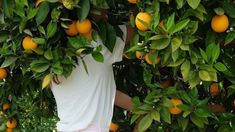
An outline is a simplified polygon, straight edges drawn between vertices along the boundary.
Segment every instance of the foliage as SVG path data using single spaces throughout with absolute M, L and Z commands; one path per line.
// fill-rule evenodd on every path
M 119 131 L 130 131 L 132 126 L 126 126 L 130 123 L 139 122 L 139 131 L 219 131 L 235 131 L 234 103 L 235 97 L 235 59 L 234 49 L 235 29 L 235 3 L 231 0 L 177 0 L 173 1 L 167 0 L 139 0 L 135 5 L 123 0 L 48 0 L 40 0 L 36 1 L 30 0 L 0 0 L 0 39 L 0 66 L 7 69 L 8 75 L 4 80 L 0 80 L 0 104 L 10 103 L 10 109 L 6 110 L 0 119 L 1 125 L 0 130 L 4 130 L 6 121 L 12 117 L 16 118 L 19 124 L 15 131 L 26 131 L 30 130 L 41 131 L 53 131 L 57 120 L 55 103 L 50 89 L 46 89 L 55 76 L 62 76 L 69 77 L 75 65 L 83 65 L 86 69 L 86 64 L 83 60 L 83 56 L 91 54 L 96 61 L 103 61 L 100 47 L 93 46 L 90 41 L 81 35 L 69 36 L 65 32 L 71 22 L 75 20 L 81 21 L 88 17 L 91 21 L 93 30 L 92 37 L 95 42 L 99 36 L 107 47 L 111 52 L 114 46 L 116 35 L 123 35 L 117 27 L 118 24 L 127 23 L 135 29 L 135 34 L 125 54 L 130 58 L 114 66 L 114 71 L 118 88 L 132 96 L 135 107 L 131 112 L 133 116 L 119 109 L 115 110 L 114 121 L 119 122 L 123 128 Z M 210 23 L 214 15 L 227 15 L 229 22 L 229 27 L 224 33 L 218 33 L 212 30 Z M 148 31 L 140 31 L 135 25 L 135 16 L 140 12 L 148 12 L 152 18 L 150 25 L 143 20 L 137 18 L 144 26 L 148 27 Z M 182 99 L 183 104 L 176 106 L 184 112 L 173 116 L 168 109 L 172 107 L 171 98 Z M 31 36 L 33 41 L 39 45 L 36 49 L 24 50 L 22 46 L 22 41 L 27 36 Z M 92 15 L 101 13 L 99 9 L 108 9 L 109 21 L 95 22 Z M 148 54 L 151 62 L 155 62 L 155 58 L 160 57 L 160 63 L 151 65 L 144 60 L 134 58 L 137 50 L 144 56 Z M 212 82 L 217 82 L 219 86 L 219 95 L 212 96 L 209 89 Z M 209 106 L 218 104 L 225 107 L 226 112 L 214 113 Z M 161 83 L 165 80 L 170 80 L 169 88 L 164 88 Z

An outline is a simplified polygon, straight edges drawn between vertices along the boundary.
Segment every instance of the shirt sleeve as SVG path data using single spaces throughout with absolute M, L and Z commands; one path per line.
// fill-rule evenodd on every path
M 122 61 L 124 48 L 125 47 L 125 43 L 127 35 L 127 30 L 126 25 L 121 25 L 118 27 L 122 30 L 123 34 L 123 38 L 117 37 L 116 36 L 116 41 L 112 54 L 112 59 L 113 59 L 112 63 L 118 62 Z

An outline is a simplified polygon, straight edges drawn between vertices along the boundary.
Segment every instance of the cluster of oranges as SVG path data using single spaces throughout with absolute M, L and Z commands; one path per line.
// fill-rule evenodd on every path
M 12 132 L 14 128 L 18 127 L 17 126 L 17 122 L 16 119 L 12 118 L 10 119 L 6 122 L 6 128 L 7 126 L 6 132 Z M 5 111 L 6 111 L 10 108 L 10 104 L 8 103 L 4 103 L 2 106 L 2 110 L 4 111 L 0 111 L 0 116 L 3 116 Z
M 68 27 L 65 32 L 66 32 L 67 35 L 72 36 L 76 36 L 77 34 L 81 34 L 80 35 L 85 37 L 86 38 L 90 41 L 92 40 L 92 25 L 90 21 L 91 20 L 86 19 L 82 21 L 72 21 L 72 22 Z M 38 44 L 34 42 L 32 37 L 30 36 L 26 36 L 23 40 L 22 45 L 25 50 L 32 50 L 37 48 L 38 46 Z
M 66 30 L 66 34 L 70 36 L 75 36 L 79 34 L 84 37 L 88 39 L 90 42 L 92 39 L 92 25 L 89 19 L 85 19 L 82 21 L 78 21 L 80 20 L 76 21 L 74 20 L 69 26 L 68 24 L 68 29 Z
M 144 57 L 144 53 L 140 52 L 141 51 L 137 51 L 135 52 L 136 58 L 140 59 L 144 59 L 146 62 L 147 63 L 151 65 L 153 64 L 151 60 L 150 59 L 150 53 L 147 53 Z M 155 58 L 154 63 L 157 64 L 160 62 L 160 57 L 159 56 Z

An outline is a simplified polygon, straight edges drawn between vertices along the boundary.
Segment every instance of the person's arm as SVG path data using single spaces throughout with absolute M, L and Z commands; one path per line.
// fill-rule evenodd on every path
M 133 27 L 132 27 L 129 25 L 127 25 L 126 28 L 127 28 L 127 32 L 126 41 L 125 40 L 126 44 L 129 44 L 132 39 L 134 36 L 134 31 Z
M 133 103 L 131 97 L 130 98 L 127 94 L 120 92 L 122 91 L 117 90 L 116 92 L 115 101 L 115 105 L 116 105 L 122 108 L 127 110 L 131 110 L 133 107 Z

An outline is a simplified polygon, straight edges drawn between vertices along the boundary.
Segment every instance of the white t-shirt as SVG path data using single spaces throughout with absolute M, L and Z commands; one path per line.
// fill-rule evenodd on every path
M 104 56 L 104 63 L 98 62 L 93 59 L 91 55 L 87 55 L 84 59 L 88 69 L 88 75 L 86 72 L 80 60 L 79 65 L 75 68 L 70 76 L 66 79 L 62 77 L 62 82 L 58 85 L 52 82 L 52 91 L 54 95 L 57 104 L 58 116 L 60 120 L 57 124 L 58 131 L 63 131 L 67 132 L 80 130 L 85 129 L 90 125 L 95 125 L 101 128 L 104 128 L 108 132 L 108 128 L 112 118 L 113 114 L 114 101 L 115 97 L 116 90 L 116 86 L 113 73 L 113 69 L 112 64 L 116 62 L 121 61 L 125 44 L 124 40 L 126 39 L 126 28 L 124 25 L 120 27 L 124 34 L 124 38 L 122 39 L 118 37 L 116 39 L 116 43 L 114 49 L 112 53 L 103 45 L 101 40 L 98 38 L 98 43 L 94 41 L 91 42 L 92 45 L 102 44 L 102 50 L 101 52 Z

